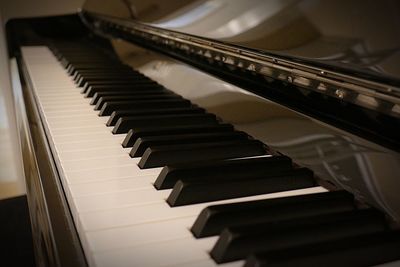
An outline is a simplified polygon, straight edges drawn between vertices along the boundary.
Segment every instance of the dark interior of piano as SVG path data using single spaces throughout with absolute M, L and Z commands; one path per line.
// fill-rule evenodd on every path
M 58 1 L 7 1 L 0 3 L 0 75 L 1 129 L 0 190 L 0 235 L 4 237 L 4 266 L 174 267 L 349 266 L 400 267 L 400 48 L 400 3 L 394 0 L 375 1 L 263 0 L 181 0 Z

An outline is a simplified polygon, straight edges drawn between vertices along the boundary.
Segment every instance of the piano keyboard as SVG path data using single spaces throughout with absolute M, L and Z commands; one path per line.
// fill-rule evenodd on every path
M 343 192 L 329 192 L 316 184 L 309 169 L 293 168 L 289 158 L 269 155 L 264 145 L 208 113 L 141 74 L 98 52 L 79 46 L 60 46 L 54 55 L 48 47 L 22 47 L 22 55 L 26 65 L 66 195 L 89 266 L 182 266 L 197 267 L 220 266 L 308 266 L 321 263 L 336 266 L 350 259 L 354 266 L 380 263 L 395 260 L 399 240 L 397 232 L 389 234 L 382 215 L 373 209 L 357 210 L 351 196 Z

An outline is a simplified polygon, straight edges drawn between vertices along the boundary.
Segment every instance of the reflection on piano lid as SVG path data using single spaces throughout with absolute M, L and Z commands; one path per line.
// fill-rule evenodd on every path
M 293 266 L 327 265 L 371 266 L 398 260 L 400 205 L 398 190 L 399 155 L 398 86 L 397 78 L 383 66 L 367 70 L 350 59 L 345 51 L 358 51 L 361 38 L 354 33 L 351 39 L 341 34 L 342 24 L 334 31 L 319 11 L 351 9 L 351 4 L 340 2 L 323 5 L 318 1 L 264 1 L 236 2 L 219 0 L 194 2 L 151 24 L 84 11 L 78 15 L 98 36 L 93 36 L 74 15 L 9 21 L 8 30 L 11 54 L 16 55 L 27 102 L 37 116 L 29 115 L 34 139 L 39 138 L 35 151 L 40 150 L 41 141 L 51 153 L 47 156 L 56 170 L 53 183 L 59 183 L 60 195 L 52 198 L 48 191 L 43 203 L 65 201 L 68 206 L 62 218 L 72 218 L 74 224 L 67 225 L 65 232 L 51 233 L 59 219 L 49 218 L 49 229 L 36 225 L 43 219 L 32 212 L 33 222 L 40 233 L 37 243 L 40 264 L 66 266 L 66 254 L 74 265 L 109 266 Z M 38 199 L 35 182 L 28 180 L 31 199 Z M 64 236 L 76 236 L 82 244 L 62 242 Z M 119 38 L 135 44 L 108 41 L 100 36 Z M 389 23 L 394 33 L 392 22 L 399 17 L 395 15 L 380 23 Z M 47 216 L 46 206 L 31 204 Z M 368 12 L 377 6 L 370 3 L 362 7 Z M 366 47 L 371 48 L 376 39 L 369 37 Z M 394 4 L 389 1 L 382 4 L 382 10 Z M 360 99 L 372 103 L 378 105 L 365 105 Z M 43 131 L 43 136 L 35 134 L 37 129 Z M 346 12 L 341 21 L 346 25 Z M 358 31 L 364 27 L 354 23 Z M 388 39 L 382 34 L 382 44 Z M 186 65 L 172 58 L 191 64 Z

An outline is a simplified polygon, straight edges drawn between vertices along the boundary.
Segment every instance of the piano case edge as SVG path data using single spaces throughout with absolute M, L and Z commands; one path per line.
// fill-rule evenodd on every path
M 65 194 L 47 136 L 33 92 L 33 88 L 22 58 L 10 59 L 12 83 L 18 128 L 26 186 L 28 203 L 32 230 L 35 258 L 37 266 L 88 266 L 73 220 L 71 212 L 67 203 Z

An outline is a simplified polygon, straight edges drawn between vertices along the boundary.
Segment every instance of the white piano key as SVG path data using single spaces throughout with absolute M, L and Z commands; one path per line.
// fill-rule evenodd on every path
M 116 208 L 121 208 L 127 206 L 131 207 L 134 206 L 139 206 L 163 202 L 168 196 L 171 192 L 171 190 L 164 190 L 158 191 L 153 188 L 150 187 L 146 188 L 140 188 L 115 192 L 90 195 L 78 197 L 74 197 L 74 202 L 78 212 L 90 212 L 100 210 L 106 210 Z M 142 177 L 138 177 L 135 179 L 139 179 Z
M 81 149 L 69 150 L 71 149 L 58 150 L 58 154 L 60 157 L 62 162 L 66 161 L 94 159 L 100 161 L 110 157 L 120 156 L 124 156 L 128 158 L 130 157 L 128 153 L 124 151 L 120 145 L 113 144 L 113 145 L 109 147 L 106 146 L 99 148 L 83 150 Z M 133 165 L 137 163 L 132 162 Z M 65 144 L 68 145 L 70 144 Z
M 42 107 L 47 110 L 68 110 L 66 111 L 73 109 L 82 109 L 89 110 L 93 109 L 93 106 L 90 105 L 90 101 L 88 99 L 86 102 L 82 103 L 78 103 L 71 101 L 60 103 L 55 102 L 51 103 L 45 102 L 41 102 Z
M 120 155 L 122 156 L 110 157 L 105 160 L 100 161 L 96 159 L 82 159 L 78 160 L 64 161 L 63 166 L 64 169 L 68 171 L 71 170 L 75 171 L 88 170 L 97 169 L 100 167 L 104 168 L 105 167 L 115 167 L 127 165 L 135 165 L 135 164 L 130 157 L 125 155 Z
M 77 142 L 83 141 L 98 140 L 110 139 L 110 135 L 112 139 L 116 139 L 121 140 L 121 144 L 125 136 L 117 135 L 111 135 L 110 132 L 105 131 L 107 132 L 103 132 L 95 134 L 90 133 L 75 135 L 65 135 L 53 136 L 53 139 L 56 144 L 60 143 Z
M 87 170 L 79 171 L 73 170 L 75 171 L 69 171 L 65 173 L 65 177 L 68 183 L 84 182 L 115 179 L 125 178 L 133 176 L 139 176 L 137 177 L 148 175 L 158 175 L 162 169 L 160 168 L 141 170 L 137 165 L 133 164 L 132 165 L 118 166 L 118 168 L 110 167 L 105 168 L 100 165 L 98 169 Z
M 70 127 L 74 128 L 79 127 L 83 127 L 100 125 L 104 125 L 104 127 L 106 127 L 106 123 L 108 119 L 109 118 L 102 117 L 98 117 L 96 118 L 86 118 L 88 119 L 81 118 L 77 121 L 69 120 L 56 119 L 58 120 L 51 119 L 53 120 L 48 120 L 48 124 L 53 128 L 56 129 L 61 129 Z M 111 130 L 113 128 L 110 128 L 110 132 Z
M 55 93 L 53 94 L 50 93 L 46 94 L 43 92 L 39 92 L 38 95 L 40 98 L 42 103 L 48 103 L 46 102 L 53 103 L 67 103 L 76 101 L 80 101 L 82 99 L 82 95 L 78 94 L 74 91 L 78 89 L 74 88 L 70 88 L 72 89 L 64 89 L 67 90 L 71 90 L 68 92 L 69 91 L 65 92 L 64 91 Z M 91 101 L 91 99 L 87 98 L 87 99 Z
M 72 116 L 78 117 L 85 113 L 81 112 L 83 111 L 77 110 L 70 110 L 66 111 L 46 111 L 46 117 L 74 117 Z M 90 112 L 95 112 L 92 110 L 90 110 Z
M 201 260 L 210 259 L 207 250 L 216 240 L 215 236 L 210 238 L 200 239 L 196 240 L 192 238 L 185 238 L 156 243 L 151 243 L 138 246 L 128 247 L 101 253 L 95 253 L 94 255 L 96 263 L 98 267 L 109 266 L 117 267 L 132 266 L 150 266 L 154 267 L 159 266 L 166 266 L 180 264 L 197 260 Z
M 100 125 L 84 127 L 76 127 L 52 129 L 51 130 L 52 135 L 78 135 L 88 133 L 92 133 L 94 134 L 103 132 L 110 133 L 110 130 L 104 125 Z
M 66 117 L 61 117 L 63 116 L 56 117 L 46 118 L 48 123 L 73 123 L 77 121 L 77 117 L 79 121 L 79 122 L 88 121 L 93 121 L 95 120 L 104 122 L 104 123 L 108 121 L 109 117 L 100 117 L 95 114 L 91 113 L 86 113 L 88 114 L 81 114 L 78 118 L 77 116 L 73 117 L 70 116 Z
M 281 197 L 322 192 L 327 191 L 321 187 L 315 187 L 304 189 L 268 194 L 224 200 L 184 206 L 175 207 L 171 208 L 165 201 L 160 201 L 160 203 L 138 206 L 125 207 L 99 211 L 82 213 L 80 215 L 82 225 L 86 231 L 91 231 L 110 228 L 164 220 L 198 215 L 205 206 L 223 203 L 233 203 L 242 201 L 266 199 Z
M 155 175 L 145 175 L 139 177 L 137 176 L 133 176 L 125 178 L 106 180 L 99 180 L 95 181 L 85 182 L 70 184 L 69 188 L 71 192 L 74 197 L 88 196 L 89 195 L 107 193 L 116 192 L 135 189 L 143 189 L 154 188 L 153 185 L 155 179 Z
M 58 144 L 58 149 L 64 152 L 68 151 L 85 150 L 92 149 L 96 149 L 100 147 L 109 148 L 107 147 L 113 148 L 117 147 L 117 148 L 121 149 L 121 145 L 120 140 L 116 139 L 105 139 L 103 140 L 92 140 L 83 142 L 79 142 Z
M 47 107 L 44 106 L 42 107 L 45 112 L 60 112 L 71 111 L 84 113 L 85 112 L 90 112 L 93 110 L 86 106 L 82 106 L 74 107 L 74 106 L 70 108 L 57 106 L 53 106 Z
M 61 121 L 54 123 L 50 123 L 49 121 L 50 128 L 51 126 L 53 130 L 58 130 L 62 131 L 64 129 L 75 129 L 92 127 L 96 127 L 99 125 L 106 127 L 106 122 L 103 120 L 92 120 L 88 121 L 70 122 L 63 122 L 60 120 Z
M 180 238 L 191 237 L 192 234 L 188 228 L 194 221 L 194 216 L 190 216 L 177 219 L 158 222 L 154 222 L 124 227 L 113 228 L 100 231 L 88 231 L 86 235 L 92 250 L 98 252 L 117 249 L 130 246 L 140 245 L 146 243 L 152 243 Z M 114 240 L 118 240 L 118 242 L 111 242 Z

